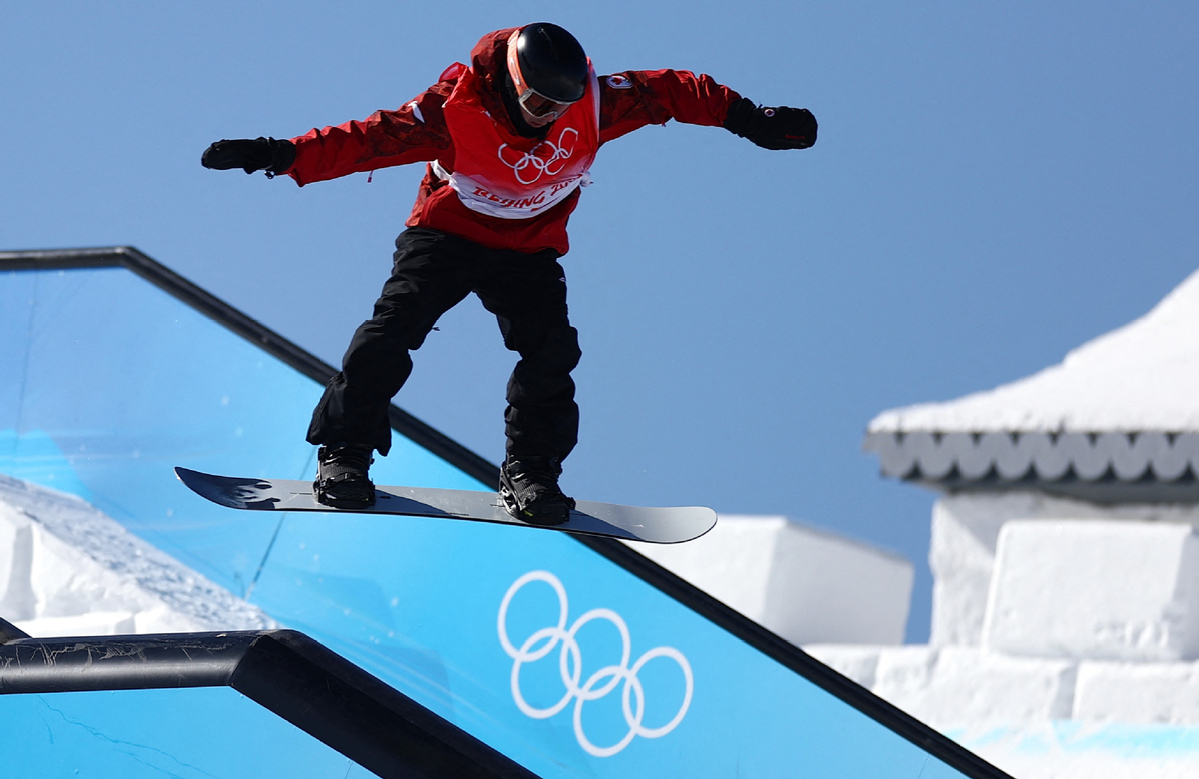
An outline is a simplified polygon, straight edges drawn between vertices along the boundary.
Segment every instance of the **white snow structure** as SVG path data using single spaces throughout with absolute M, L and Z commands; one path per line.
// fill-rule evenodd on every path
M 263 630 L 278 626 L 263 612 L 128 532 L 121 525 L 80 498 L 0 475 L 0 617 L 33 637 L 90 636 L 230 630 Z
M 782 517 L 721 515 L 714 529 L 697 540 L 677 545 L 635 544 L 634 549 L 794 644 L 821 642 L 876 644 L 902 644 L 913 582 L 913 567 L 908 560 L 826 532 L 801 525 Z
M 1144 317 L 1070 352 L 1063 362 L 1020 381 L 946 403 L 920 405 L 883 412 L 869 424 L 866 448 L 879 453 L 883 474 L 934 487 L 943 493 L 933 509 L 930 560 L 934 581 L 930 645 L 898 647 L 805 646 L 812 654 L 1021 779 L 1198 777 L 1199 763 L 1199 276 L 1196 272 Z

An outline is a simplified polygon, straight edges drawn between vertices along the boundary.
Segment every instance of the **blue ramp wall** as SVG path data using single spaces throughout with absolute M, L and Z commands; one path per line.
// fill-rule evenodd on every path
M 210 779 L 214 777 L 336 777 L 340 779 L 370 779 L 371 773 L 228 687 L 195 689 L 0 695 L 0 746 L 5 774 L 12 777 L 71 777 L 99 779 Z
M 163 268 L 130 249 L 69 258 L 23 255 L 0 258 L 0 472 L 80 495 L 156 546 L 267 611 L 286 626 L 304 632 L 544 777 L 804 777 L 926 779 L 1004 775 L 791 648 L 767 652 L 733 616 L 716 621 L 679 601 L 680 582 L 671 595 L 630 570 L 636 566 L 554 531 L 418 518 L 236 512 L 203 501 L 173 479 L 173 465 L 228 475 L 311 479 L 315 450 L 302 439 L 321 388 L 313 373 L 230 330 L 219 308 L 194 307 L 185 282 L 154 277 Z M 391 456 L 378 459 L 372 472 L 377 483 L 484 489 L 481 472 L 398 435 Z M 128 712 L 137 703 L 121 695 L 92 711 Z M 16 737 L 0 731 L 0 751 L 25 749 Z

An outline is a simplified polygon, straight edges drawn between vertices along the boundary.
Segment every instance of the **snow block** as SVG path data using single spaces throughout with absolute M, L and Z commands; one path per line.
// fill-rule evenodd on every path
M 1085 662 L 1080 664 L 1073 718 L 1079 721 L 1187 725 L 1199 723 L 1199 663 L 1139 663 Z
M 1032 507 L 1033 497 L 1018 496 L 1001 496 L 946 497 L 937 501 L 933 506 L 929 562 L 934 578 L 930 644 L 935 646 L 980 644 L 998 536 L 1003 523 L 1015 515 L 1026 514 Z
M 27 523 L 4 521 L 4 507 L 0 505 L 0 615 L 10 621 L 31 619 L 36 613 L 36 598 L 32 588 L 33 532 Z
M 961 494 L 942 497 L 934 504 L 929 562 L 934 578 L 930 643 L 935 646 L 958 645 L 980 645 L 1000 530 L 1006 522 L 1016 520 L 1101 519 L 1107 521 L 1141 521 L 1199 524 L 1199 509 L 1189 506 L 1158 504 L 1137 504 L 1104 506 L 1031 492 L 1013 492 L 1001 494 Z
M 1008 522 L 1000 534 L 984 629 L 983 644 L 994 651 L 1023 656 L 1168 662 L 1192 659 L 1199 655 L 1199 539 L 1191 524 L 1064 519 Z
M 715 528 L 697 540 L 677 545 L 634 545 L 636 550 L 794 644 L 825 643 L 848 644 L 898 644 L 903 642 L 913 580 L 913 566 L 905 559 L 823 531 L 802 526 L 780 517 L 721 516 Z
M 938 729 L 1008 723 L 1024 723 L 1065 719 L 1071 714 L 1077 667 L 1072 661 L 1051 661 L 1006 657 L 970 647 L 946 647 L 939 649 L 921 646 L 884 648 L 879 654 L 872 691 L 908 713 Z

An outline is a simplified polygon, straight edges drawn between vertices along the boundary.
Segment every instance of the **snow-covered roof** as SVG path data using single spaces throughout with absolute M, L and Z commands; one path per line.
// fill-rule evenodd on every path
M 1199 472 L 1199 272 L 1195 272 L 1143 317 L 1070 351 L 1062 362 L 1016 382 L 947 402 L 921 404 L 884 411 L 869 423 L 866 448 L 881 453 L 885 475 L 958 484 L 983 481 L 1177 482 L 1194 479 Z

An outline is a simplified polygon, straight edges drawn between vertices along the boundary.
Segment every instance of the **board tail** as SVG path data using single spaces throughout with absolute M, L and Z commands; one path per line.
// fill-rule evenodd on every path
M 178 479 L 191 490 L 202 497 L 220 505 L 236 509 L 255 509 L 268 508 L 278 499 L 264 496 L 271 486 L 269 482 L 258 479 L 216 476 L 176 466 L 174 470 Z

